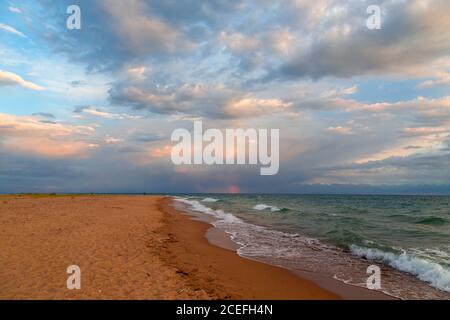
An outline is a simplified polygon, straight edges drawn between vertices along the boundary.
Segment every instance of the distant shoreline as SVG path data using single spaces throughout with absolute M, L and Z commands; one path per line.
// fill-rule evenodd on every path
M 93 193 L 52 193 L 0 193 L 0 196 L 26 196 L 41 197 L 64 196 L 91 196 L 100 195 L 105 196 L 112 195 L 110 196 L 131 195 L 147 195 L 168 196 L 191 195 L 233 195 L 233 193 L 204 192 L 190 193 L 153 192 L 135 192 L 127 193 L 122 192 L 100 193 L 95 192 Z M 343 193 L 268 193 L 240 192 L 241 195 L 264 195 L 307 196 L 385 196 L 400 197 L 404 196 L 431 197 L 449 197 L 450 193 L 429 193 L 425 194 L 415 193 Z

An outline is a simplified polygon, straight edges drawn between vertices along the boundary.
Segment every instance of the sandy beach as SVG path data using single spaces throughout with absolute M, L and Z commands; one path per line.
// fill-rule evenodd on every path
M 0 203 L 0 299 L 7 299 L 315 299 L 335 299 L 339 297 L 306 280 L 302 279 L 283 269 L 239 257 L 235 252 L 212 245 L 206 240 L 205 233 L 211 227 L 206 223 L 195 221 L 168 206 L 170 199 L 157 196 L 64 196 L 48 197 L 26 196 L 2 196 Z M 68 290 L 65 284 L 69 275 L 65 271 L 69 265 L 78 265 L 81 270 L 81 290 Z

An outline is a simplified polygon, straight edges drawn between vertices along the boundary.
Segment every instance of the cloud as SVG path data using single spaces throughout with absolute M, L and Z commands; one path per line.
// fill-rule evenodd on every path
M 125 66 L 137 61 L 147 61 L 157 58 L 162 60 L 191 52 L 196 45 L 187 38 L 183 31 L 166 22 L 151 9 L 151 1 L 132 0 L 125 3 L 121 1 L 109 0 L 94 2 L 86 0 L 82 0 L 77 3 L 82 9 L 83 25 L 88 26 L 75 33 L 57 26 L 65 25 L 66 16 L 60 14 L 72 3 L 68 0 L 59 1 L 57 5 L 51 1 L 43 0 L 41 4 L 46 9 L 41 19 L 48 24 L 44 26 L 46 39 L 57 52 L 64 52 L 72 61 L 85 63 L 89 71 L 103 71 L 107 72 L 120 70 Z
M 450 74 L 448 73 L 444 73 L 440 75 L 439 74 L 436 80 L 427 80 L 417 85 L 417 88 L 422 89 L 428 89 L 437 86 L 443 86 L 450 85 Z
M 140 67 L 128 68 L 127 71 L 131 78 L 136 81 L 145 80 L 145 74 L 147 71 L 147 67 L 143 66 Z
M 443 12 L 448 12 L 450 5 L 448 1 L 438 0 L 429 5 L 425 5 L 422 0 L 402 2 L 392 0 L 383 2 L 381 6 L 385 14 L 382 18 L 382 30 L 370 30 L 365 27 L 365 11 L 370 1 L 361 1 L 345 5 L 340 1 L 331 3 L 320 13 L 327 18 L 312 33 L 311 41 L 304 47 L 299 48 L 298 52 L 287 60 L 279 69 L 280 76 L 293 77 L 305 77 L 318 78 L 326 76 L 347 77 L 364 74 L 397 73 L 411 75 L 442 58 L 449 58 L 450 46 L 450 23 Z M 318 1 L 317 5 L 311 6 L 310 10 L 316 9 L 327 1 Z M 341 14 L 332 14 L 338 10 Z
M 51 122 L 43 122 L 31 117 L 0 114 L 0 133 L 2 136 L 1 146 L 10 152 L 25 154 L 37 155 L 50 158 L 63 158 L 77 156 L 84 156 L 92 146 L 89 142 L 82 141 L 82 137 L 91 137 L 95 132 L 95 128 L 84 126 L 77 126 L 69 124 L 62 124 Z
M 149 63 L 155 63 L 159 65 L 163 63 L 172 62 L 174 58 L 183 59 L 191 59 L 192 55 L 196 55 L 200 58 L 205 56 L 209 50 L 216 50 L 214 47 L 218 30 L 227 25 L 229 20 L 234 19 L 233 14 L 243 10 L 242 1 L 202 0 L 188 0 L 181 3 L 170 1 L 166 3 L 153 0 L 133 0 L 125 2 L 114 0 L 109 0 L 94 2 L 87 0 L 80 0 L 76 2 L 82 9 L 83 24 L 90 27 L 75 33 L 60 26 L 65 26 L 66 16 L 61 14 L 72 2 L 68 0 L 61 0 L 56 4 L 50 0 L 43 0 L 39 3 L 42 7 L 40 20 L 46 23 L 38 26 L 44 30 L 43 34 L 48 42 L 55 51 L 65 53 L 72 61 L 84 63 L 89 71 L 115 72 Z
M 110 90 L 110 101 L 116 105 L 123 105 L 139 109 L 144 109 L 157 114 L 176 114 L 178 113 L 209 118 L 237 118 L 256 117 L 269 114 L 284 112 L 292 106 L 292 103 L 280 99 L 266 98 L 259 98 L 250 93 L 246 94 L 237 90 L 232 89 L 220 84 L 216 85 L 190 84 L 183 84 L 176 86 L 143 85 L 137 86 L 133 85 L 129 86 L 125 83 L 117 85 Z
M 235 53 L 247 53 L 254 52 L 254 50 L 259 48 L 260 44 L 258 39 L 251 37 L 246 36 L 241 33 L 237 32 L 238 33 L 233 33 L 221 32 L 219 35 L 219 42 L 223 44 L 231 51 Z
M 292 107 L 292 102 L 286 102 L 280 99 L 265 99 L 255 98 L 250 96 L 246 97 L 234 99 L 225 105 L 222 112 L 229 117 L 234 118 L 256 117 L 262 115 L 278 114 L 285 112 Z
M 22 87 L 28 89 L 36 91 L 40 91 L 44 90 L 44 88 L 38 85 L 31 82 L 25 80 L 21 77 L 11 72 L 0 70 L 0 86 L 12 86 L 17 85 Z
M 115 33 L 119 35 L 119 38 L 123 40 L 129 49 L 138 54 L 145 54 L 157 52 L 173 53 L 186 50 L 190 50 L 190 43 L 184 39 L 181 33 L 157 17 L 151 15 L 151 12 L 143 1 L 132 0 L 125 3 L 118 1 L 107 0 L 103 6 L 110 18 L 117 22 L 113 26 Z
M 9 33 L 14 34 L 21 37 L 26 38 L 27 38 L 26 35 L 12 27 L 6 24 L 2 23 L 0 23 L 0 30 L 2 30 Z
M 230 62 L 231 66 L 235 64 L 239 67 L 235 72 L 243 75 L 247 72 L 261 69 L 273 68 L 273 65 L 277 65 L 279 61 L 286 58 L 291 54 L 292 44 L 295 40 L 295 35 L 291 32 L 289 27 L 279 27 L 278 23 L 274 26 L 266 25 L 257 31 L 251 30 L 246 33 L 239 31 L 221 31 L 218 36 L 217 42 L 224 47 L 226 51 L 231 54 L 232 58 Z
M 108 144 L 115 144 L 123 142 L 124 140 L 120 138 L 116 138 L 111 136 L 107 136 L 105 139 L 105 142 Z
M 45 112 L 40 112 L 38 113 L 34 113 L 31 115 L 35 116 L 47 118 L 55 119 L 55 116 L 53 114 Z
M 93 108 L 89 106 L 76 106 L 73 112 L 77 114 L 86 114 L 91 116 L 98 117 L 106 119 L 116 119 L 120 120 L 129 119 L 127 120 L 134 119 L 138 119 L 142 117 L 123 113 L 121 114 L 112 113 Z
M 450 162 L 450 152 L 438 154 L 417 154 L 399 157 L 391 157 L 380 160 L 367 162 L 359 164 L 355 163 L 335 168 L 329 168 L 324 178 L 320 179 L 322 183 L 340 183 L 345 184 L 349 183 L 362 184 L 381 185 L 385 184 L 393 186 L 398 185 L 410 185 L 419 184 L 426 178 L 427 183 L 431 185 L 448 185 L 450 174 L 446 167 L 445 163 Z M 320 181 L 317 178 L 316 182 Z
M 358 86 L 355 85 L 355 86 L 350 87 L 343 90 L 342 91 L 343 94 L 346 95 L 352 95 L 356 93 L 357 93 L 358 89 Z
M 88 85 L 88 83 L 86 81 L 82 80 L 73 80 L 75 81 L 71 81 L 70 84 L 72 87 L 76 88 L 80 87 L 84 87 Z
M 404 135 L 403 129 L 398 128 L 396 136 L 384 130 L 384 123 L 366 119 L 375 127 L 364 134 L 342 135 L 324 135 L 324 122 L 318 128 L 300 119 L 300 125 L 296 127 L 291 123 L 281 122 L 281 169 L 279 175 L 267 179 L 260 177 L 256 168 L 237 166 L 203 166 L 182 168 L 173 166 L 170 160 L 170 143 L 167 139 L 172 129 L 166 122 L 148 119 L 138 130 L 135 121 L 121 131 L 125 135 L 118 137 L 116 130 L 99 136 L 95 130 L 62 123 L 61 127 L 41 124 L 35 119 L 29 120 L 24 116 L 14 120 L 0 121 L 0 135 L 6 139 L 0 145 L 2 182 L 0 188 L 7 189 L 5 184 L 15 177 L 16 182 L 8 186 L 9 190 L 41 190 L 51 187 L 62 192 L 73 191 L 96 192 L 194 192 L 225 191 L 231 185 L 236 185 L 244 192 L 347 192 L 384 192 L 394 192 L 386 184 L 411 192 L 421 192 L 425 190 L 450 190 L 443 181 L 448 178 L 447 166 L 448 158 L 444 156 L 444 150 L 430 152 L 427 145 L 417 144 L 422 137 Z M 398 156 L 384 152 L 385 158 L 359 163 L 355 162 L 364 154 L 372 155 L 398 144 L 401 138 L 399 148 L 411 146 L 425 146 L 425 150 L 414 148 L 404 155 Z M 39 150 L 50 145 L 56 150 L 72 142 L 82 143 L 83 147 L 76 153 L 69 153 L 65 156 L 56 156 L 47 150 Z M 360 133 L 357 122 L 350 125 L 355 132 Z M 16 122 L 26 123 L 22 129 L 16 128 Z M 14 147 L 25 144 L 27 151 Z M 288 157 L 288 151 L 294 151 L 293 155 Z M 423 183 L 429 183 L 430 187 L 423 187 Z M 213 126 L 220 128 L 220 121 Z M 151 133 L 144 128 L 153 128 Z M 43 135 L 47 140 L 39 141 Z M 441 138 L 443 143 L 449 139 Z M 370 113 L 373 118 L 377 113 Z M 395 124 L 398 119 L 391 119 Z M 175 123 L 175 128 L 181 124 Z M 272 120 L 271 125 L 277 124 Z
M 17 7 L 11 6 L 9 6 L 9 11 L 13 13 L 20 13 L 18 14 L 22 13 L 21 9 Z
M 415 99 L 390 103 L 383 102 L 379 103 L 367 104 L 355 102 L 349 103 L 348 111 L 357 111 L 382 115 L 402 115 L 409 118 L 413 118 L 416 126 L 441 126 L 450 124 L 450 96 L 445 96 L 434 99 L 428 99 L 423 97 L 419 97 Z
M 132 134 L 130 138 L 131 141 L 142 142 L 146 143 L 149 142 L 153 142 L 162 140 L 164 137 L 161 135 L 155 134 L 151 134 L 144 132 L 136 132 Z
M 57 5 L 47 0 L 43 0 L 46 21 L 50 27 L 46 29 L 47 39 L 57 51 L 66 53 L 74 61 L 86 63 L 89 70 L 111 71 L 134 69 L 140 77 L 139 69 L 149 63 L 157 65 L 172 63 L 175 57 L 189 69 L 205 60 L 220 63 L 233 76 L 258 81 L 332 77 L 347 78 L 357 75 L 370 75 L 391 74 L 421 77 L 435 77 L 445 67 L 450 67 L 450 23 L 445 13 L 449 11 L 450 5 L 447 0 L 437 0 L 426 2 L 421 0 L 401 1 L 393 0 L 377 1 L 383 12 L 381 30 L 369 30 L 366 26 L 367 8 L 373 1 L 320 0 L 312 1 L 285 0 L 282 6 L 276 2 L 266 1 L 185 1 L 181 3 L 146 0 L 134 0 L 126 2 L 111 0 L 95 3 L 85 0 L 78 1 L 83 10 L 83 20 L 90 28 L 75 34 L 57 26 L 64 22 L 60 12 L 71 2 L 67 0 L 59 1 Z
M 335 133 L 344 135 L 347 134 L 352 134 L 351 128 L 347 127 L 338 126 L 336 127 L 330 127 L 329 126 L 328 131 Z
M 426 135 L 424 136 L 431 135 L 435 135 L 443 133 L 448 134 L 449 134 L 450 130 L 450 128 L 440 127 L 415 127 L 413 128 L 405 128 L 404 130 L 405 134 L 410 135 L 416 135 L 421 136 Z
M 219 0 L 154 1 L 150 0 L 132 0 L 76 1 L 82 10 L 82 30 L 65 29 L 65 10 L 72 0 L 42 0 L 37 3 L 36 18 L 26 31 L 38 45 L 26 42 L 32 56 L 50 55 L 47 63 L 31 64 L 27 54 L 6 62 L 10 65 L 20 65 L 48 78 L 38 82 L 51 89 L 51 95 L 40 95 L 30 108 L 38 104 L 40 112 L 29 116 L 2 116 L 0 126 L 1 190 L 51 189 L 80 191 L 149 192 L 228 191 L 232 185 L 244 192 L 273 192 L 393 190 L 444 190 L 448 191 L 448 136 L 450 121 L 450 97 L 442 96 L 450 68 L 448 1 L 344 0 L 227 1 Z M 175 128 L 185 126 L 190 128 L 193 120 L 203 120 L 205 127 L 280 128 L 281 165 L 279 175 L 262 179 L 254 167 L 174 167 L 170 160 L 170 133 Z M 381 4 L 383 11 L 382 30 L 368 30 L 365 25 L 367 4 Z M 19 78 L 3 73 L 0 85 L 38 86 Z M 56 121 L 42 106 L 55 110 L 55 102 L 63 102 Z M 22 48 L 8 49 L 3 45 L 0 50 L 6 58 Z M 386 184 L 411 186 L 397 189 L 387 188 Z M 72 114 L 65 112 L 71 106 L 77 106 Z M 436 188 L 425 188 L 422 184 L 435 184 Z M 417 97 L 417 89 L 422 90 L 423 97 Z M 71 115 L 70 124 L 62 120 Z

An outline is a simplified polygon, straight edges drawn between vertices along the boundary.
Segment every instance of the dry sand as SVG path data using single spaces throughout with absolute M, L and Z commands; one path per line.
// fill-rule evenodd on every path
M 307 280 L 303 280 L 286 270 L 242 258 L 232 251 L 210 245 L 204 236 L 209 226 L 202 222 L 194 221 L 168 206 L 169 199 L 158 196 L 74 196 L 56 197 L 0 196 L 0 299 L 233 299 L 334 299 L 338 297 Z M 78 265 L 81 269 L 81 290 L 68 290 L 66 286 L 67 275 L 66 270 L 69 265 Z

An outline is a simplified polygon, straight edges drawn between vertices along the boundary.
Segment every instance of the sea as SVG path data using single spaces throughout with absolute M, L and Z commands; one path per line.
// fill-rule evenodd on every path
M 375 289 L 391 296 L 402 299 L 450 299 L 450 196 L 395 196 L 373 195 L 299 195 L 188 194 L 175 196 L 174 207 L 206 220 L 215 227 L 225 232 L 237 246 L 237 253 L 241 256 L 285 268 L 296 272 L 320 275 L 352 286 L 367 287 L 369 278 L 373 273 L 373 265 L 380 270 L 380 287 Z

